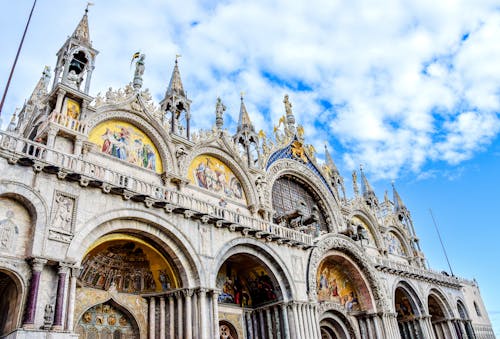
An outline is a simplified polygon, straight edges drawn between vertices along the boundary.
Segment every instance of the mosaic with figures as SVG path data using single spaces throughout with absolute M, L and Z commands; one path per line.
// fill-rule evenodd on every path
M 80 274 L 80 281 L 86 286 L 106 290 L 113 284 L 118 291 L 129 293 L 154 292 L 165 291 L 175 287 L 174 279 L 169 265 L 163 257 L 152 249 L 142 244 L 131 241 L 122 240 L 109 242 L 99 246 L 87 255 L 82 264 L 83 267 Z
M 222 162 L 218 159 L 214 157 L 206 155 L 202 155 L 195 158 L 190 164 L 188 172 L 188 177 L 190 181 L 198 186 L 229 198 L 233 198 L 239 200 L 245 200 L 245 197 L 241 183 L 230 169 Z
M 95 127 L 89 135 L 89 140 L 98 145 L 100 151 L 105 154 L 118 158 L 127 162 L 138 166 L 156 171 L 158 173 L 162 173 L 162 166 L 160 157 L 158 151 L 150 138 L 135 126 L 127 122 L 115 120 L 111 120 L 102 123 Z
M 330 301 L 343 305 L 347 311 L 357 311 L 361 309 L 358 295 L 358 291 L 353 280 L 354 278 L 350 272 L 345 269 L 345 267 L 332 260 L 325 260 L 319 267 L 317 275 L 317 292 L 319 301 Z
M 264 266 L 254 261 L 246 261 L 241 254 L 239 257 L 230 259 L 224 263 L 217 276 L 217 288 L 222 289 L 219 298 L 219 302 L 224 303 L 236 304 L 245 307 L 252 307 L 274 301 L 278 299 L 278 293 L 273 280 Z
M 118 308 L 108 301 L 106 303 L 97 305 L 87 310 L 80 319 L 76 329 L 80 339 L 125 339 L 139 338 L 137 326 L 133 321 Z

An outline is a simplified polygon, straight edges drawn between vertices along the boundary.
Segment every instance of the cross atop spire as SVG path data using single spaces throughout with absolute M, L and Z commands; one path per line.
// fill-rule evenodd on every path
M 186 97 L 181 78 L 178 66 L 178 58 L 181 56 L 177 54 L 175 60 L 175 64 L 172 73 L 170 81 L 166 94 L 166 96 L 173 94 L 180 95 L 178 96 Z
M 88 3 L 83 16 L 76 28 L 71 37 L 75 39 L 80 41 L 80 42 L 88 44 L 90 47 L 91 43 L 89 35 L 88 14 L 88 7 L 92 5 L 92 3 Z

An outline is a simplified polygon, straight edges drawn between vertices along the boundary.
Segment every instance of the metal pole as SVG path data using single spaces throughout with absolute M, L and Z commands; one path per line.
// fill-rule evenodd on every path
M 0 117 L 1 115 L 4 103 L 10 84 L 16 64 L 26 35 L 31 18 L 36 4 L 36 0 L 34 0 L 32 8 L 22 37 L 21 41 L 19 45 L 15 59 L 11 69 L 9 77 L 3 95 L 2 99 L 0 103 Z
M 451 265 L 448 258 L 447 253 L 444 246 L 438 227 L 431 209 L 429 209 L 435 227 L 444 253 L 446 259 L 452 276 L 454 276 L 451 266 Z

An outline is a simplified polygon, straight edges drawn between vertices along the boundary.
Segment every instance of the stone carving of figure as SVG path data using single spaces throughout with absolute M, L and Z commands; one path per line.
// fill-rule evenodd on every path
M 6 214 L 7 219 L 5 219 L 0 221 L 0 251 L 13 251 L 17 236 L 19 234 L 19 230 L 12 220 L 14 213 L 9 209 Z
M 45 66 L 43 73 L 42 72 L 43 82 L 44 87 L 46 90 L 48 86 L 51 78 L 50 71 L 51 73 L 51 70 L 49 66 Z
M 352 173 L 353 189 L 356 197 L 357 196 L 359 195 L 359 190 L 357 182 L 357 175 L 356 171 L 353 171 Z
M 226 109 L 226 107 L 222 102 L 222 101 L 218 96 L 216 106 L 216 127 L 219 129 L 221 129 L 223 125 L 223 114 Z
M 79 86 L 80 78 L 76 73 L 74 70 L 70 70 L 67 76 L 67 84 L 71 87 L 77 89 Z
M 136 66 L 134 75 L 133 86 L 134 88 L 138 89 L 142 87 L 142 77 L 144 73 L 145 67 L 145 54 L 141 54 L 136 62 Z
M 288 116 L 293 115 L 292 109 L 292 105 L 289 101 L 289 97 L 287 93 L 284 97 L 283 103 L 285 104 L 285 109 L 287 117 Z
M 71 231 L 71 225 L 72 221 L 74 200 L 72 198 L 64 196 L 65 195 L 58 194 L 56 198 L 56 204 L 53 222 L 53 227 L 69 232 Z
M 52 326 L 54 312 L 53 305 L 49 304 L 47 304 L 44 311 L 44 328 L 50 328 L 51 324 Z

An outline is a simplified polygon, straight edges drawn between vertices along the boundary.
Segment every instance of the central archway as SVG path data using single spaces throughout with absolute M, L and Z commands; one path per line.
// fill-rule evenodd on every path
M 355 338 L 355 333 L 351 325 L 345 316 L 337 312 L 333 311 L 328 311 L 323 314 L 320 321 L 321 339 L 348 339 Z

